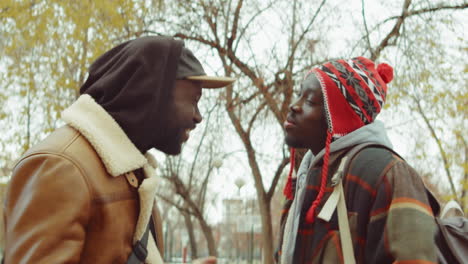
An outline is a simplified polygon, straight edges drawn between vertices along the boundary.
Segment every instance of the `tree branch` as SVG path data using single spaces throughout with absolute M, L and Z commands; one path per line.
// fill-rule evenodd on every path
M 215 38 L 215 42 L 221 45 L 217 30 L 217 14 L 213 11 L 215 10 L 211 5 L 207 5 L 203 2 L 205 1 L 200 1 L 201 4 L 205 13 L 204 18 L 206 22 L 207 22 L 214 37 Z M 214 19 L 215 21 L 212 20 Z
M 249 122 L 247 129 L 247 134 L 250 135 L 252 127 L 253 127 L 253 123 L 254 123 L 257 117 L 267 104 L 265 101 L 264 102 L 263 101 L 259 107 L 258 106 L 250 121 Z
M 230 68 L 230 67 L 224 59 L 225 56 L 243 73 L 248 77 L 259 90 L 267 102 L 270 108 L 277 120 L 281 123 L 282 121 L 282 115 L 280 110 L 277 105 L 277 104 L 272 95 L 264 84 L 264 80 L 258 77 L 254 70 L 250 68 L 247 64 L 239 59 L 234 52 L 232 48 L 232 45 L 225 48 L 222 47 L 219 41 L 214 41 L 205 39 L 201 36 L 192 36 L 182 33 L 177 33 L 173 36 L 179 38 L 192 40 L 209 46 L 217 50 L 220 58 L 223 62 L 225 69 Z M 239 17 L 235 17 L 234 25 L 231 31 L 237 26 Z M 239 13 L 242 5 L 238 4 L 236 10 L 239 10 Z M 236 35 L 231 35 L 232 42 L 234 40 Z M 213 22 L 207 21 L 208 25 Z M 213 35 L 218 35 L 215 31 Z
M 370 40 L 370 36 L 366 19 L 365 10 L 365 5 L 364 0 L 361 1 L 362 5 L 362 11 L 363 23 L 365 28 L 366 34 L 367 46 L 370 52 L 372 58 L 374 56 L 374 52 L 371 45 Z
M 240 34 L 239 34 L 235 45 L 233 49 L 234 52 L 237 51 L 238 46 L 240 43 L 240 41 L 245 33 L 247 29 L 254 20 L 261 14 L 273 6 L 273 2 L 270 2 L 268 6 L 263 9 L 260 10 L 249 19 L 245 26 L 241 29 Z
M 243 0 L 239 0 L 237 4 L 237 6 L 234 15 L 233 25 L 231 29 L 231 36 L 228 37 L 227 46 L 227 47 L 229 50 L 233 50 L 233 43 L 236 38 L 237 35 L 238 25 L 240 14 L 241 9 L 243 4 Z
M 462 4 L 453 6 L 449 5 L 441 4 L 435 7 L 419 9 L 420 10 L 413 10 L 406 13 L 405 16 L 408 17 L 416 15 L 421 15 L 421 14 L 434 12 L 446 10 L 457 9 L 463 9 L 468 8 L 468 3 L 464 3 Z M 380 23 L 378 24 L 380 25 L 387 22 L 391 20 L 398 19 L 402 17 L 402 15 L 398 16 L 393 16 L 386 19 Z
M 157 193 L 156 195 L 162 200 L 170 205 L 175 207 L 176 208 L 181 212 L 188 213 L 186 214 L 191 214 L 191 213 L 188 209 L 183 207 L 170 199 L 161 194 Z
M 261 173 L 256 160 L 256 155 L 249 136 L 247 132 L 243 128 L 239 119 L 233 111 L 230 105 L 232 98 L 232 86 L 228 86 L 226 90 L 227 98 L 227 112 L 235 129 L 239 136 L 246 150 L 247 156 L 254 180 L 255 187 L 257 191 L 257 196 L 264 198 L 265 192 L 264 185 L 263 185 Z
M 277 185 L 281 176 L 282 172 L 286 166 L 288 163 L 289 165 L 289 157 L 284 157 L 280 164 L 279 165 L 276 171 L 270 187 L 266 195 L 268 199 L 271 199 L 275 192 L 276 188 Z
M 295 37 L 297 21 L 297 0 L 293 0 L 292 9 L 292 13 L 293 11 L 292 17 L 291 34 L 289 42 L 289 47 L 291 53 L 295 47 L 296 43 L 295 42 Z M 290 66 L 287 68 L 285 66 L 285 69 L 289 69 L 287 70 L 292 71 L 292 67 L 294 64 L 294 60 L 295 56 L 291 56 L 288 59 L 288 63 L 286 64 Z M 314 20 L 313 18 L 312 21 Z
M 449 10 L 464 9 L 468 8 L 468 3 L 453 6 L 442 4 L 435 7 L 425 8 L 417 10 L 408 11 L 406 8 L 406 12 L 403 11 L 401 15 L 397 16 L 393 16 L 386 19 L 380 22 L 371 29 L 370 32 L 366 29 L 366 35 L 362 37 L 359 41 L 356 42 L 356 46 L 352 48 L 354 50 L 359 44 L 363 39 L 368 39 L 370 34 L 384 24 L 388 22 L 396 19 L 398 20 L 395 26 L 397 26 L 399 21 L 403 22 L 406 18 L 417 15 L 421 15 L 427 13 L 431 13 L 445 10 Z M 381 51 L 389 45 L 382 46 L 383 40 L 379 46 L 381 48 L 378 55 L 375 51 L 375 49 L 371 57 L 375 59 L 379 57 Z M 390 34 L 395 30 L 393 30 L 388 34 Z M 406 5 L 406 0 L 404 7 Z M 402 9 L 405 10 L 405 8 Z
M 298 39 L 294 44 L 292 47 L 290 54 L 290 55 L 284 68 L 284 69 L 288 69 L 290 66 L 288 65 L 292 64 L 293 60 L 294 60 L 295 54 L 299 45 L 302 41 L 307 33 L 310 31 L 312 26 L 320 11 L 326 2 L 328 0 L 322 0 L 322 1 L 319 7 L 316 11 L 314 15 L 311 19 L 305 30 L 303 31 Z
M 468 4 L 463 4 L 461 5 L 453 6 L 445 5 L 441 5 L 436 7 L 430 8 L 419 9 L 419 10 L 408 11 L 405 15 L 406 18 L 416 15 L 420 15 L 422 14 L 440 11 L 454 9 L 464 9 L 468 7 Z M 378 28 L 389 21 L 402 18 L 402 14 L 398 16 L 393 16 L 386 19 L 380 22 L 374 26 L 371 30 L 371 32 L 373 32 Z M 364 38 L 367 36 L 363 36 L 358 42 Z
M 394 26 L 390 32 L 381 42 L 376 48 L 373 53 L 371 57 L 371 60 L 375 61 L 380 55 L 381 51 L 388 46 L 395 43 L 397 38 L 400 34 L 400 30 L 403 24 L 403 23 L 407 16 L 409 7 L 411 3 L 411 0 L 405 0 L 403 7 L 401 16 L 397 19 L 397 21 Z M 391 38 L 394 38 L 392 43 L 390 43 Z
M 232 107 L 234 107 L 234 108 L 241 105 L 241 104 L 244 105 L 248 103 L 254 99 L 255 99 L 261 94 L 260 91 L 257 91 L 248 97 L 244 99 L 238 101 L 238 103 L 233 104 Z
M 198 157 L 203 143 L 205 139 L 209 129 L 209 121 L 212 113 L 216 107 L 216 105 L 215 105 L 208 111 L 208 115 L 206 121 L 205 128 L 203 132 L 202 136 L 197 146 L 195 154 L 193 159 L 191 168 L 189 174 L 189 179 L 188 190 L 191 190 L 192 185 L 192 181 L 194 173 L 193 173 L 198 160 Z
M 458 197 L 454 185 L 453 178 L 450 172 L 449 168 L 450 166 L 448 160 L 447 155 L 442 145 L 441 141 L 437 135 L 434 129 L 422 108 L 420 102 L 417 98 L 413 96 L 413 99 L 418 109 L 419 114 L 423 117 L 424 121 L 428 128 L 439 149 L 439 151 L 443 161 L 445 171 L 449 181 L 452 193 L 457 201 Z
M 468 194 L 467 196 L 468 188 L 468 159 L 468 145 L 464 137 L 460 132 L 456 132 L 457 139 L 458 137 L 460 141 L 461 141 L 464 148 L 464 160 L 462 164 L 463 171 L 462 190 L 460 198 L 462 208 L 463 208 L 465 212 L 468 208 Z
M 191 210 L 188 212 L 197 218 L 197 219 L 201 219 L 203 218 L 203 214 L 201 210 L 200 209 L 192 199 L 189 192 L 181 180 L 177 175 L 173 175 L 170 179 L 171 183 L 174 185 L 176 194 L 178 194 L 183 200 L 187 206 Z
M 203 44 L 207 45 L 213 48 L 217 49 L 222 48 L 219 46 L 219 42 L 211 41 L 213 40 L 208 40 L 204 38 L 201 36 L 197 36 L 187 35 L 183 33 L 177 33 L 172 37 L 177 37 L 182 39 L 186 39 L 196 41 Z
M 210 148 L 210 152 L 208 164 L 208 169 L 205 176 L 203 181 L 201 185 L 200 191 L 197 200 L 199 207 L 200 205 L 200 209 L 203 213 L 204 209 L 205 201 L 207 187 L 208 185 L 208 181 L 212 171 L 213 171 L 213 167 L 212 163 L 213 157 L 213 153 L 212 148 Z

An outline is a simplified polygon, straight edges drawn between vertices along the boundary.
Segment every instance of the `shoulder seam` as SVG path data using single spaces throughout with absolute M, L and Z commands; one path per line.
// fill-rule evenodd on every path
M 383 169 L 378 177 L 378 179 L 375 184 L 374 188 L 378 188 L 383 180 L 386 174 L 395 164 L 399 162 L 403 162 L 403 160 L 397 155 L 391 151 L 383 147 L 370 146 L 372 147 L 364 148 L 356 154 L 350 162 L 350 166 L 348 169 L 348 174 L 356 163 L 363 151 L 374 148 L 375 149 L 380 149 L 390 153 L 392 155 L 393 159 L 389 161 L 389 162 Z
M 376 188 L 380 188 L 379 187 L 383 181 L 387 174 L 389 170 L 390 170 L 398 163 L 403 161 L 397 156 L 393 154 L 393 158 L 394 157 L 396 158 L 391 161 L 390 161 L 388 165 L 384 168 L 379 176 L 378 180 L 376 184 Z
M 49 155 L 59 157 L 70 162 L 73 166 L 77 168 L 80 173 L 81 177 L 83 180 L 87 188 L 89 197 L 88 202 L 88 206 L 91 213 L 91 202 L 94 196 L 96 196 L 92 192 L 92 190 L 83 169 L 77 163 L 74 159 L 60 152 L 57 153 L 49 151 L 40 151 L 38 152 L 34 152 L 24 157 L 20 160 L 18 161 L 16 166 L 15 167 L 20 163 L 31 157 L 42 155 Z
M 68 147 L 76 141 L 81 135 L 79 132 L 74 129 L 73 129 L 75 134 L 73 135 L 67 144 L 65 144 L 65 146 L 59 151 L 63 152 L 68 149 Z

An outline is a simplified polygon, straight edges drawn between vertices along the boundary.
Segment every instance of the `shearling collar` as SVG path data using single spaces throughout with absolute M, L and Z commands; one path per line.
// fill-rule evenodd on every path
M 108 173 L 115 177 L 123 174 L 143 167 L 148 162 L 144 155 L 138 150 L 115 120 L 98 104 L 94 100 L 90 95 L 83 94 L 69 107 L 62 112 L 62 119 L 68 124 L 80 132 L 90 143 L 94 148 L 103 162 Z
M 140 201 L 140 210 L 134 235 L 134 241 L 141 239 L 151 216 L 155 195 L 157 182 L 157 178 L 155 172 L 156 163 L 154 157 L 148 152 L 145 158 L 127 136 L 119 125 L 100 105 L 95 102 L 91 96 L 85 94 L 80 96 L 76 102 L 62 112 L 62 118 L 66 123 L 80 132 L 90 143 L 94 148 L 101 159 L 108 173 L 116 177 L 143 167 L 145 178 L 138 189 Z M 153 253 L 150 253 L 144 263 L 157 264 L 162 264 L 163 262 L 158 249 L 155 244 L 152 237 L 148 245 L 148 251 Z

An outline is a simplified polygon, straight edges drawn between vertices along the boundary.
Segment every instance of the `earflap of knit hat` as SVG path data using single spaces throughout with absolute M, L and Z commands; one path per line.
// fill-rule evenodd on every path
M 295 167 L 295 150 L 296 149 L 292 148 L 290 150 L 290 169 L 288 175 L 287 181 L 283 190 L 283 193 L 288 200 L 293 200 L 294 198 L 293 188 L 292 184 Z
M 314 72 L 318 79 L 321 85 L 324 101 L 324 109 L 326 113 L 327 122 L 329 127 L 329 130 L 334 137 L 339 137 L 349 133 L 364 125 L 363 121 L 356 114 L 343 94 L 337 86 L 335 81 L 333 81 L 331 76 L 320 69 L 315 69 Z

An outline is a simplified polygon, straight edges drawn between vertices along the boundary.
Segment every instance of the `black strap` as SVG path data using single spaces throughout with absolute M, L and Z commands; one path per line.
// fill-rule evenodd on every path
M 147 247 L 149 235 L 151 218 L 150 221 L 146 227 L 145 233 L 143 235 L 141 239 L 134 244 L 132 252 L 128 259 L 126 264 L 137 264 L 144 263 L 147 257 L 148 253 Z
M 157 249 L 158 247 L 159 249 L 159 246 L 156 234 L 155 223 L 153 216 L 150 218 L 154 220 L 152 222 L 150 219 L 149 223 L 150 231 L 154 239 L 154 241 Z

